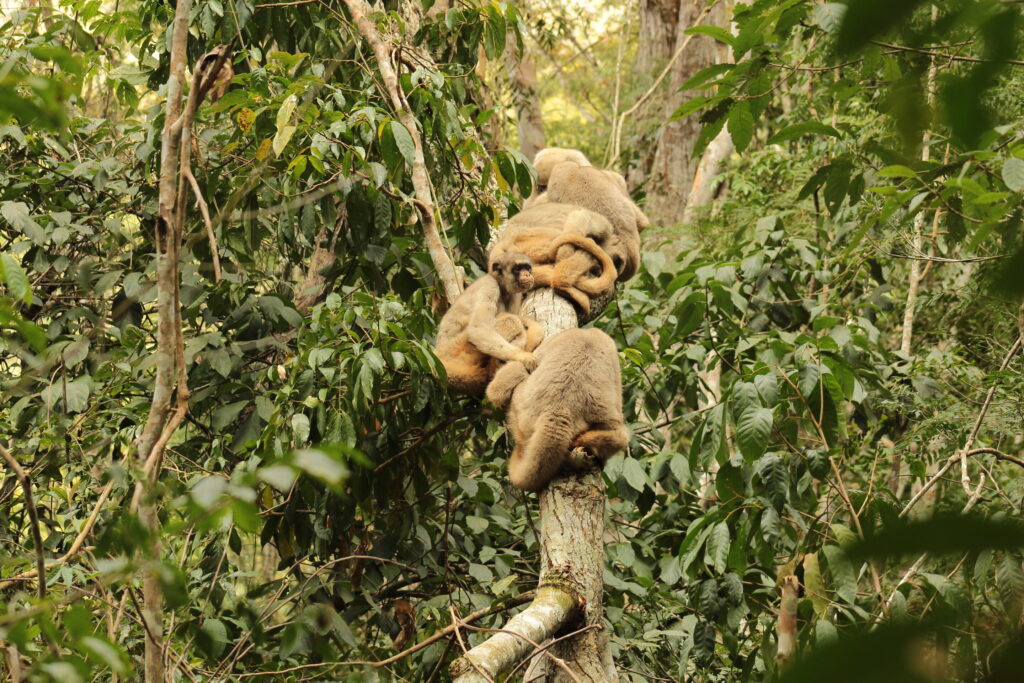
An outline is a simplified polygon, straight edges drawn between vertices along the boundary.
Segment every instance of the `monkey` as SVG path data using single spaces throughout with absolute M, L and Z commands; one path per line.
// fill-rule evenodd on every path
M 613 287 L 618 274 L 617 264 L 604 249 L 604 245 L 614 240 L 614 233 L 610 223 L 600 215 L 577 207 L 553 203 L 544 203 L 521 212 L 509 220 L 490 253 L 492 258 L 511 250 L 525 253 L 534 263 L 535 286 L 549 286 L 562 291 L 588 315 L 590 306 L 590 297 L 605 293 Z
M 524 344 L 535 337 L 528 334 L 524 323 L 518 328 L 499 316 L 506 314 L 517 319 L 521 307 L 523 294 L 534 287 L 531 260 L 523 253 L 509 251 L 490 257 L 488 273 L 475 281 L 464 291 L 442 318 L 438 331 L 435 353 L 446 369 L 449 385 L 455 391 L 472 395 L 483 395 L 491 373 L 489 358 L 519 361 L 527 372 L 535 368 L 537 360 L 533 352 L 513 345 L 495 327 L 499 327 L 514 337 L 522 336 Z
M 542 489 L 566 462 L 574 449 L 581 448 L 602 465 L 615 453 L 628 447 L 629 433 L 623 420 L 621 376 L 616 346 L 613 340 L 601 330 L 591 329 L 568 329 L 546 341 L 536 352 L 540 362 L 531 374 L 516 363 L 508 363 L 497 372 L 486 391 L 487 398 L 498 408 L 508 408 L 507 423 L 515 444 L 509 463 L 509 474 L 512 485 L 523 490 L 534 491 Z
M 499 313 L 496 317 L 494 330 L 513 346 L 529 352 L 534 351 L 544 339 L 545 331 L 543 327 L 533 319 L 506 313 Z M 492 356 L 487 363 L 488 382 L 506 362 Z
M 535 195 L 544 191 L 548 183 L 552 169 L 557 165 L 563 162 L 572 162 L 582 166 L 592 166 L 584 154 L 578 150 L 569 148 L 548 147 L 538 151 L 534 158 L 533 163 L 537 176 L 537 186 Z
M 605 217 L 611 224 L 617 239 L 605 246 L 610 256 L 618 256 L 621 263 L 618 280 L 625 281 L 634 276 L 639 266 L 640 258 L 640 232 L 650 226 L 650 221 L 631 198 L 624 178 L 616 172 L 604 170 L 567 161 L 557 164 L 551 169 L 546 191 L 542 194 L 531 198 L 528 206 L 532 208 L 547 202 L 553 202 L 580 206 Z

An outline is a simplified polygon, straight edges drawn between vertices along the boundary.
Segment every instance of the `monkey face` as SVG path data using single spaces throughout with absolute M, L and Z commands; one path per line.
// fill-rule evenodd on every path
M 516 263 L 512 268 L 512 274 L 515 288 L 522 292 L 530 291 L 534 286 L 535 281 L 532 269 L 532 265 L 528 262 L 524 263 Z
M 490 272 L 498 281 L 503 291 L 511 292 L 526 292 L 532 289 L 535 283 L 532 267 L 532 261 L 523 253 L 509 253 L 493 261 L 490 266 Z

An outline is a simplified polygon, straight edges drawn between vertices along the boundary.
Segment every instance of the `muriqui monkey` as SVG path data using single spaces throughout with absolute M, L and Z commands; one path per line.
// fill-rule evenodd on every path
M 590 297 L 606 293 L 613 287 L 617 276 L 617 265 L 605 249 L 615 237 L 610 222 L 599 215 L 579 207 L 553 203 L 545 203 L 524 210 L 509 220 L 490 252 L 492 259 L 510 251 L 525 253 L 534 263 L 535 286 L 548 286 L 565 292 L 585 313 L 589 313 Z
M 584 154 L 578 150 L 569 148 L 548 147 L 538 151 L 534 158 L 533 163 L 537 176 L 537 194 L 544 191 L 548 184 L 551 172 L 554 167 L 562 162 L 569 161 L 581 166 L 592 166 Z
M 615 343 L 607 334 L 595 329 L 570 329 L 555 335 L 538 349 L 539 365 L 530 374 L 518 363 L 508 363 L 497 372 L 487 389 L 487 396 L 499 409 L 509 405 L 507 423 L 515 443 L 509 464 L 510 481 L 518 488 L 529 491 L 540 490 L 558 472 L 574 448 L 583 448 L 602 464 L 612 455 L 628 446 L 629 433 L 623 421 L 621 377 Z
M 505 252 L 489 259 L 488 273 L 471 284 L 444 315 L 439 326 L 435 352 L 446 369 L 449 385 L 454 391 L 481 396 L 494 370 L 491 358 L 503 361 L 519 361 L 524 370 L 533 370 L 538 360 L 531 351 L 543 338 L 543 330 L 534 322 L 518 318 L 523 294 L 534 287 L 531 260 L 522 253 Z M 521 348 L 509 340 L 521 343 Z
M 572 161 L 563 161 L 550 170 L 546 191 L 541 194 L 532 196 L 526 204 L 527 210 L 551 202 L 580 206 L 605 217 L 612 224 L 618 245 L 609 245 L 609 249 L 618 249 L 622 253 L 609 255 L 622 257 L 622 265 L 619 271 L 619 280 L 624 281 L 630 279 L 639 267 L 640 231 L 650 226 L 650 221 L 631 198 L 624 178 L 614 171 L 603 171 L 588 165 L 584 166 Z

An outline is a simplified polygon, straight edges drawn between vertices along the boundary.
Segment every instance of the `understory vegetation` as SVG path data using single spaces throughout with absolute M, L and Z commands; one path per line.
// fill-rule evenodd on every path
M 737 3 L 729 23 L 690 30 L 732 55 L 684 82 L 685 104 L 611 125 L 659 76 L 631 70 L 638 40 L 635 3 L 453 2 L 388 2 L 370 15 L 391 46 L 403 104 L 417 121 L 443 245 L 471 279 L 480 273 L 492 231 L 533 191 L 532 167 L 514 143 L 514 107 L 501 60 L 511 46 L 536 45 L 540 99 L 563 117 L 548 127 L 548 144 L 579 147 L 599 163 L 625 172 L 670 119 L 699 118 L 695 160 L 719 134 L 732 139 L 712 201 L 683 223 L 681 207 L 644 233 L 643 266 L 594 323 L 618 343 L 631 445 L 603 470 L 609 503 L 605 547 L 605 617 L 621 680 L 1013 681 L 1024 667 L 1024 470 L 1024 306 L 1024 118 L 1021 4 L 991 0 Z M 174 6 L 150 0 L 46 0 L 0 11 L 0 188 L 0 632 L 7 675 L 34 681 L 136 680 L 143 668 L 142 576 L 154 575 L 162 593 L 166 674 L 175 680 L 443 680 L 462 647 L 450 631 L 419 650 L 414 645 L 474 613 L 475 626 L 496 629 L 536 586 L 539 559 L 534 500 L 507 482 L 509 443 L 500 420 L 477 400 L 449 395 L 432 347 L 443 299 L 411 178 L 417 150 L 344 3 L 198 0 L 190 18 L 188 65 L 220 43 L 232 46 L 235 76 L 225 95 L 197 109 L 190 165 L 210 215 L 209 227 L 190 194 L 181 253 L 180 295 L 188 405 L 151 487 L 135 450 L 151 407 L 156 366 L 158 189 Z M 796 650 L 780 652 L 780 611 L 796 614 Z M 629 188 L 642 205 L 662 189 L 643 179 Z M 157 510 L 155 525 L 140 518 L 139 507 Z M 488 634 L 463 631 L 467 645 Z

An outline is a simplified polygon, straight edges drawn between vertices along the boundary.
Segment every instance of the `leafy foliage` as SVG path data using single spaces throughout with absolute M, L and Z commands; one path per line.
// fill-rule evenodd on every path
M 12 13 L 6 24 L 0 87 L 0 243 L 0 439 L 31 474 L 46 559 L 68 557 L 49 570 L 46 601 L 34 597 L 34 548 L 23 494 L 9 471 L 0 488 L 5 604 L 0 639 L 16 647 L 32 680 L 106 680 L 137 675 L 144 637 L 134 607 L 140 570 L 157 571 L 168 609 L 168 655 L 185 677 L 221 678 L 262 671 L 285 680 L 431 679 L 441 676 L 458 647 L 446 637 L 382 667 L 411 612 L 417 641 L 449 625 L 451 613 L 491 610 L 478 624 L 496 626 L 536 582 L 538 544 L 527 506 L 506 484 L 504 430 L 473 401 L 448 396 L 430 342 L 436 328 L 433 273 L 411 198 L 412 138 L 379 88 L 374 62 L 341 11 L 323 4 L 199 3 L 192 19 L 191 58 L 220 43 L 233 43 L 237 76 L 225 97 L 199 111 L 193 169 L 213 214 L 224 277 L 216 281 L 205 227 L 191 208 L 181 287 L 191 409 L 169 446 L 160 485 L 162 563 L 146 566 L 148 533 L 133 512 L 134 447 L 152 399 L 155 194 L 171 7 L 143 0 L 107 8 L 77 1 Z M 1012 680 L 1024 589 L 1019 529 L 1008 520 L 1020 504 L 1020 359 L 1009 351 L 1017 335 L 1024 151 L 1020 129 L 1019 6 L 992 2 L 916 3 L 764 2 L 738 5 L 733 28 L 691 28 L 730 46 L 736 59 L 696 74 L 684 88 L 708 90 L 675 113 L 703 117 L 702 145 L 726 129 L 737 148 L 723 175 L 729 192 L 698 224 L 646 234 L 644 267 L 597 323 L 620 343 L 631 449 L 607 463 L 606 613 L 613 652 L 625 678 L 763 680 L 777 678 L 777 585 L 788 575 L 800 578 L 798 660 L 784 677 L 910 680 L 922 670 L 904 656 L 927 646 L 964 677 Z M 472 274 L 492 229 L 532 187 L 531 171 L 518 151 L 494 148 L 482 130 L 493 112 L 478 74 L 480 51 L 496 60 L 522 26 L 516 6 L 468 1 L 441 11 L 387 2 L 374 19 L 403 46 L 396 53 L 403 95 L 418 121 L 446 239 Z M 899 350 L 910 258 L 927 258 L 910 354 Z M 959 466 L 908 510 L 915 490 L 970 442 L 970 493 L 957 485 Z M 590 152 L 608 141 L 600 123 L 561 132 Z M 929 98 L 929 66 L 940 64 Z

